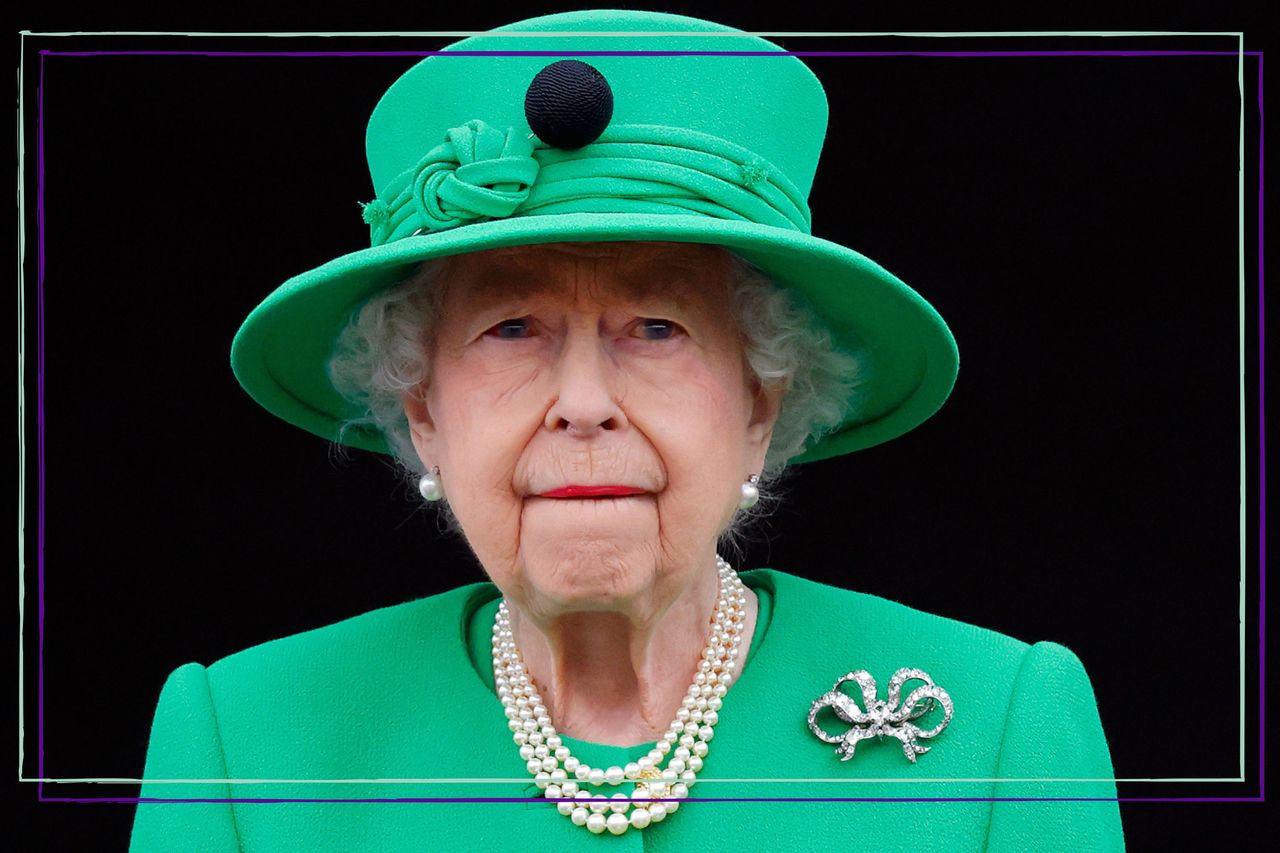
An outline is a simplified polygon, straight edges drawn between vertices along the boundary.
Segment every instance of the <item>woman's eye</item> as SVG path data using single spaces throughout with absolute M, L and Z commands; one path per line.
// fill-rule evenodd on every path
M 679 325 L 673 322 L 659 319 L 645 319 L 638 323 L 636 329 L 639 336 L 649 340 L 665 340 L 673 337 L 679 332 Z
M 506 339 L 517 339 L 529 337 L 532 333 L 532 326 L 527 318 L 515 318 L 504 320 L 486 330 L 485 335 Z

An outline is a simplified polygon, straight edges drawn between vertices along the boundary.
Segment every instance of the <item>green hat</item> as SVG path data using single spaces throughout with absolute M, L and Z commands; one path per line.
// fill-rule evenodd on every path
M 905 433 L 932 415 L 948 397 L 958 370 L 957 346 L 944 321 L 923 298 L 873 261 L 843 246 L 812 236 L 807 200 L 827 127 L 827 103 L 821 84 L 808 68 L 777 45 L 729 27 L 689 17 L 640 11 L 588 10 L 537 17 L 458 42 L 411 67 L 381 98 L 367 126 L 367 156 L 377 197 L 363 206 L 373 246 L 335 259 L 284 283 L 251 312 L 234 339 L 230 360 L 237 379 L 257 402 L 284 420 L 335 441 L 342 421 L 363 415 L 334 390 L 325 370 L 334 342 L 354 310 L 373 294 L 403 281 L 422 260 L 500 247 L 570 241 L 658 240 L 722 245 L 762 269 L 778 284 L 798 291 L 821 316 L 841 349 L 860 353 L 869 369 L 857 411 L 840 427 L 791 461 L 812 461 L 872 446 Z M 376 429 L 351 429 L 342 437 L 345 444 L 385 453 L 389 450 Z

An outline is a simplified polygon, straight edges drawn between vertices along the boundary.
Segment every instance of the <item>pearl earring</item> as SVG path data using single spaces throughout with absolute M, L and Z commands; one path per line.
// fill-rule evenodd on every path
M 758 484 L 760 478 L 758 474 L 751 474 L 741 486 L 741 500 L 739 505 L 741 509 L 748 509 L 755 505 L 758 501 L 760 496 Z
M 432 502 L 439 501 L 443 496 L 438 466 L 433 466 L 431 470 L 423 475 L 419 480 L 418 484 L 418 488 L 421 495 L 426 501 Z

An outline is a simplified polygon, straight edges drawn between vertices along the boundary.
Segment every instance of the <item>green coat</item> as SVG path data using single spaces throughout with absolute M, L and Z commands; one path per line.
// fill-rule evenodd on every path
M 728 692 L 707 760 L 689 797 L 874 798 L 876 802 L 687 802 L 661 823 L 620 835 L 593 835 L 538 799 L 494 693 L 488 643 L 499 592 L 489 583 L 474 584 L 250 648 L 205 667 L 194 662 L 174 670 L 160 693 L 146 763 L 146 779 L 343 780 L 446 778 L 461 782 L 144 783 L 142 797 L 191 799 L 522 797 L 528 803 L 228 802 L 142 803 L 136 811 L 131 851 L 356 851 L 640 849 L 656 852 L 695 849 L 802 851 L 1122 850 L 1123 842 L 1109 753 L 1088 677 L 1074 653 L 1052 642 L 1029 645 L 994 632 L 769 569 L 741 573 L 761 600 L 760 618 L 741 677 Z M 889 676 L 900 667 L 923 668 L 954 699 L 955 718 L 912 765 L 896 739 L 861 742 L 852 761 L 843 761 L 806 727 L 809 705 L 849 670 L 868 669 L 885 693 Z M 592 766 L 620 765 L 650 750 L 652 743 L 623 748 L 565 739 L 573 754 Z M 993 798 L 1094 797 L 1102 801 L 989 801 Z M 903 797 L 980 798 L 974 801 L 892 802 Z

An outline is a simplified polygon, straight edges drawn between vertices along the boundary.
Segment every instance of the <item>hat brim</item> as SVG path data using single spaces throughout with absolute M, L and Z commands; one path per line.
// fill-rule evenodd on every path
M 287 281 L 252 311 L 234 338 L 230 362 L 238 381 L 257 402 L 280 418 L 327 439 L 336 441 L 341 422 L 362 415 L 336 393 L 325 372 L 334 341 L 355 308 L 374 294 L 405 279 L 417 264 L 430 259 L 500 247 L 543 243 L 650 240 L 724 245 L 769 274 L 777 283 L 801 293 L 828 326 L 838 347 L 862 355 L 868 368 L 859 409 L 840 429 L 826 436 L 790 461 L 809 462 L 863 449 L 897 437 L 929 418 L 947 400 L 959 368 L 955 341 L 942 318 L 919 294 L 874 262 L 852 250 L 823 239 L 776 227 L 693 215 L 570 213 L 490 220 L 410 238 L 345 255 Z M 381 453 L 390 452 L 377 430 L 352 428 L 344 434 L 342 443 Z

